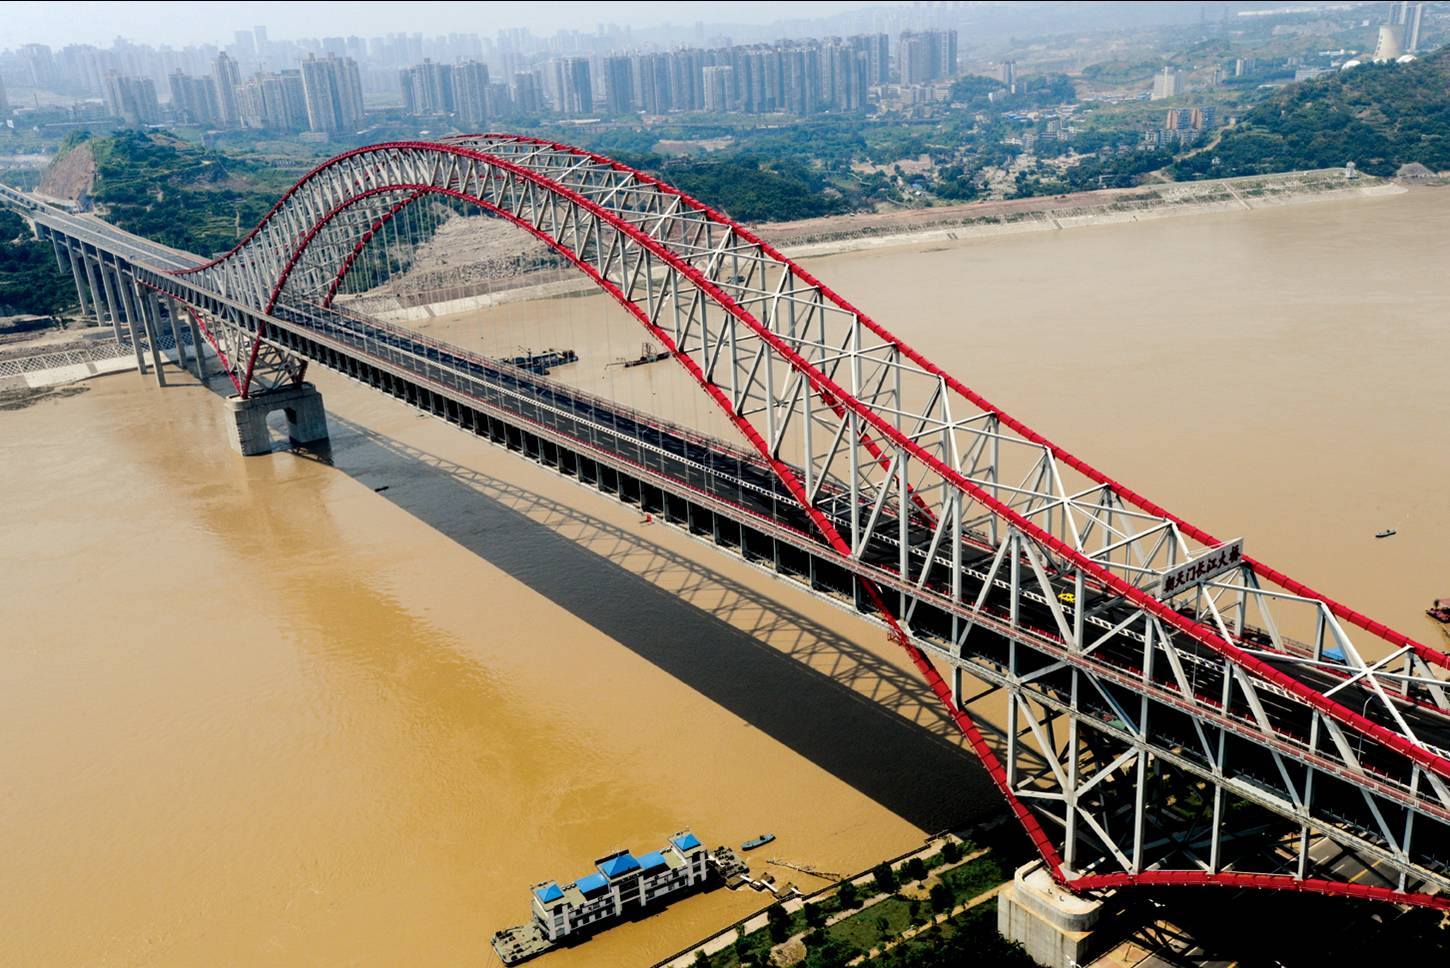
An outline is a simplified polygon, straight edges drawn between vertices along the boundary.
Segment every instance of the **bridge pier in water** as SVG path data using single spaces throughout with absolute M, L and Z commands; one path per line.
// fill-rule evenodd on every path
M 271 453 L 271 438 L 267 423 L 268 415 L 280 409 L 286 413 L 289 439 L 295 444 L 311 444 L 329 439 L 326 416 L 321 394 L 311 383 L 304 384 L 255 394 L 245 398 L 236 396 L 228 398 L 227 402 L 234 422 L 233 443 L 243 457 Z
M 1041 861 L 1033 861 L 1018 869 L 1011 884 L 998 895 L 998 929 L 1003 938 L 1021 943 L 1029 957 L 1046 968 L 1074 968 L 1088 963 L 1096 951 L 1094 931 L 1102 911 L 1103 901 L 1096 898 L 1075 895 L 1057 885 Z

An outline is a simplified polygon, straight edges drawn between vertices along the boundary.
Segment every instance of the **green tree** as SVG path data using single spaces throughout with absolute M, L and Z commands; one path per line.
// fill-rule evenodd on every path
M 895 874 L 889 863 L 883 861 L 875 866 L 872 871 L 875 884 L 879 893 L 889 893 L 895 890 L 897 884 Z
M 821 903 L 807 903 L 803 907 L 803 914 L 806 925 L 811 929 L 817 929 L 823 927 L 828 916 Z
M 839 939 L 827 938 L 823 944 L 811 948 L 803 964 L 807 968 L 843 968 L 861 952 Z
M 954 905 L 955 900 L 951 889 L 946 885 L 940 882 L 932 886 L 929 895 L 929 899 L 934 911 L 939 913 L 950 910 Z
M 767 908 L 766 913 L 770 937 L 777 944 L 783 942 L 791 935 L 792 921 L 790 916 L 784 909 L 781 903 L 778 901 Z
M 77 302 L 73 281 L 68 271 L 63 275 L 58 268 L 51 245 L 34 239 L 24 221 L 17 215 L 7 210 L 0 210 L 0 315 L 22 314 L 55 315 L 71 309 Z
M 962 845 L 957 840 L 948 840 L 943 845 L 941 854 L 946 864 L 954 864 L 960 861 L 963 855 Z
M 696 968 L 710 968 L 711 963 L 709 958 L 703 950 L 697 950 L 693 963 Z
M 858 890 L 855 884 L 850 881 L 843 881 L 835 892 L 842 910 L 850 910 L 856 908 L 860 902 Z
M 918 856 L 914 856 L 906 862 L 904 868 L 906 875 L 909 880 L 918 881 L 925 879 L 927 875 L 927 871 L 926 866 L 922 858 Z

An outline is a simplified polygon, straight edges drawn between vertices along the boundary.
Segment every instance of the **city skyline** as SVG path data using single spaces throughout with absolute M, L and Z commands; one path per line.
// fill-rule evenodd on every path
M 598 6 L 570 0 L 554 3 L 518 3 L 505 6 L 446 2 L 413 3 L 404 8 L 386 5 L 356 5 L 328 2 L 309 4 L 309 18 L 299 22 L 295 4 L 266 2 L 239 5 L 207 2 L 196 4 L 149 2 L 98 5 L 72 2 L 50 3 L 25 1 L 7 4 L 6 25 L 0 35 L 0 50 L 32 43 L 109 45 L 119 37 L 138 43 L 175 46 L 225 44 L 234 31 L 265 25 L 277 40 L 295 40 L 343 32 L 361 36 L 417 31 L 421 23 L 436 24 L 427 33 L 472 32 L 488 35 L 500 30 L 526 29 L 547 37 L 563 29 L 592 34 L 602 25 L 625 24 L 644 30 L 665 28 L 692 29 L 697 22 L 717 27 L 736 24 L 760 27 L 782 22 L 780 4 L 750 0 L 728 5 L 729 18 L 720 19 L 721 5 L 696 2 L 624 2 L 610 6 L 603 17 Z M 873 0 L 827 0 L 810 6 L 810 20 L 863 8 L 912 6 Z M 347 22 L 346 31 L 333 25 Z

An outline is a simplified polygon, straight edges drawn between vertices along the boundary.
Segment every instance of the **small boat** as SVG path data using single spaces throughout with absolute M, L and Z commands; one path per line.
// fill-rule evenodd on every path
M 1393 528 L 1389 528 L 1376 532 L 1375 537 L 1378 539 L 1386 538 L 1397 534 L 1397 530 Z
M 1450 625 L 1450 607 L 1440 606 L 1439 605 L 1426 610 L 1426 614 L 1433 619 L 1443 624 Z
M 770 833 L 764 833 L 741 844 L 742 851 L 749 851 L 765 845 L 771 842 L 775 839 L 775 835 Z

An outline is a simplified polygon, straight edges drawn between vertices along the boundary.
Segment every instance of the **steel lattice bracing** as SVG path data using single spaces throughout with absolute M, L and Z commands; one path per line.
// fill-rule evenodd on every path
M 1221 883 L 1354 894 L 1440 906 L 1450 877 L 1450 706 L 1446 657 L 1324 597 L 1162 510 L 1044 439 L 952 378 L 743 228 L 666 186 L 594 154 L 526 138 L 486 135 L 441 142 L 382 145 L 345 154 L 308 174 L 233 253 L 153 283 L 215 318 L 288 374 L 288 356 L 266 331 L 288 321 L 321 319 L 361 254 L 419 200 L 442 197 L 478 206 L 537 236 L 588 276 L 661 341 L 730 419 L 802 513 L 817 546 L 859 576 L 859 607 L 885 624 L 942 698 L 1059 880 L 1078 889 L 1141 883 Z M 972 715 L 998 699 L 1006 705 L 1005 739 L 994 746 Z M 1336 851 L 1389 875 L 1362 885 L 1334 873 Z M 935 670 L 932 659 L 953 669 L 951 686 Z

